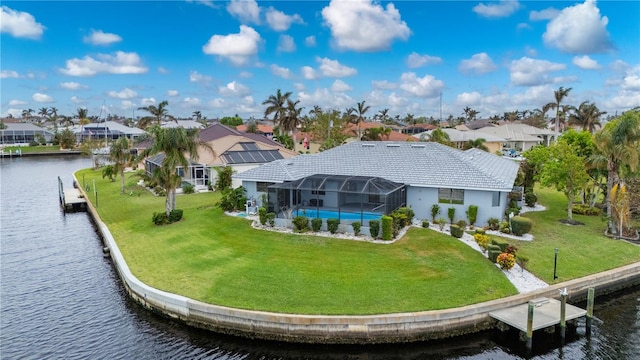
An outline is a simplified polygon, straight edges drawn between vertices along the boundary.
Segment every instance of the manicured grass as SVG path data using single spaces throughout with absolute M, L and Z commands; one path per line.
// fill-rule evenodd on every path
M 564 195 L 554 190 L 548 188 L 536 189 L 539 203 L 547 207 L 546 211 L 526 213 L 522 215 L 533 220 L 533 227 L 531 232 L 535 240 L 530 242 L 506 239 L 509 243 L 514 244 L 519 248 L 519 253 L 529 258 L 528 269 L 546 282 L 552 284 L 607 270 L 635 262 L 640 261 L 640 247 L 620 240 L 616 240 L 605 237 L 603 233 L 606 226 L 605 220 L 599 216 L 592 216 L 574 215 L 574 219 L 585 224 L 576 226 L 566 225 L 558 221 L 567 218 L 567 201 Z M 554 257 L 554 248 L 559 248 L 557 268 L 558 280 L 553 281 Z
M 112 183 L 102 179 L 99 171 L 83 170 L 77 176 L 84 174 L 88 184 L 95 179 L 99 193 L 99 213 L 112 232 L 132 272 L 145 283 L 160 289 L 184 295 L 205 302 L 240 308 L 290 313 L 321 314 L 367 314 L 415 311 L 456 307 L 516 294 L 516 290 L 500 271 L 480 254 L 452 237 L 425 229 L 414 228 L 395 244 L 378 244 L 304 235 L 285 234 L 253 229 L 248 220 L 224 215 L 214 204 L 219 196 L 213 193 L 178 196 L 177 204 L 184 212 L 184 221 L 158 228 L 151 223 L 152 212 L 164 211 L 164 199 L 135 188 L 136 178 L 127 178 L 127 195 L 119 195 L 119 181 Z M 94 200 L 91 189 L 89 199 Z
M 21 147 L 15 146 L 8 146 L 3 149 L 6 154 L 10 151 L 14 154 L 17 149 L 20 149 L 23 154 L 26 153 L 52 152 L 61 152 L 60 147 L 61 146 L 25 146 Z

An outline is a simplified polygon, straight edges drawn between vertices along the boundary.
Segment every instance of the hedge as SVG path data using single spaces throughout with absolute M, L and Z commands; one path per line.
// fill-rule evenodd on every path
M 511 229 L 512 233 L 518 236 L 521 236 L 527 233 L 529 233 L 532 227 L 532 222 L 530 219 L 518 216 L 514 216 L 511 220 Z
M 392 240 L 393 224 L 393 218 L 390 216 L 385 215 L 381 217 L 382 231 L 382 239 L 385 240 Z

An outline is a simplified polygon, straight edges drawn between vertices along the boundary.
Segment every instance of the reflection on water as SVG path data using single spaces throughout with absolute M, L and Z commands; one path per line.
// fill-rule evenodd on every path
M 491 331 L 450 340 L 393 345 L 350 346 L 304 345 L 257 341 L 221 335 L 188 327 L 144 310 L 128 298 L 109 259 L 103 256 L 101 242 L 86 213 L 64 214 L 60 211 L 57 195 L 57 176 L 61 176 L 67 188 L 72 185 L 72 171 L 91 166 L 90 159 L 69 157 L 23 158 L 0 160 L 0 306 L 0 358 L 133 359 L 183 358 L 214 359 L 508 359 L 527 357 L 523 343 L 518 340 L 518 333 Z M 579 321 L 575 332 L 568 332 L 567 344 L 560 346 L 557 336 L 535 332 L 531 357 L 535 359 L 640 359 L 640 287 L 620 295 L 597 299 L 595 313 L 596 318 L 591 338 L 584 335 L 584 320 Z

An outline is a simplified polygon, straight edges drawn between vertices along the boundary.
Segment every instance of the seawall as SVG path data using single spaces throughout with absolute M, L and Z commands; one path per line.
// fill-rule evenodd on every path
M 568 302 L 576 302 L 586 299 L 588 288 L 595 287 L 597 297 L 640 284 L 640 262 L 608 271 L 553 285 L 541 290 L 457 308 L 430 311 L 360 316 L 331 316 L 286 314 L 237 309 L 205 303 L 150 287 L 132 274 L 110 231 L 100 218 L 93 204 L 89 201 L 88 209 L 128 293 L 133 299 L 146 308 L 195 327 L 212 330 L 216 332 L 260 339 L 306 343 L 349 344 L 391 343 L 445 338 L 490 329 L 496 325 L 496 321 L 489 317 L 489 312 L 525 303 L 534 298 L 543 297 L 559 298 L 559 290 L 565 288 L 569 291 Z

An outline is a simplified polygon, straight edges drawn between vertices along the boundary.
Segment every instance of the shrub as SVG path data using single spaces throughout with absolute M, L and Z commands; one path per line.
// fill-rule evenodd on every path
M 267 209 L 264 207 L 260 207 L 258 210 L 259 221 L 261 225 L 265 225 L 267 221 Z
M 370 233 L 371 237 L 375 239 L 376 238 L 378 237 L 380 228 L 380 221 L 378 220 L 370 220 L 369 223 Z
M 507 247 L 509 246 L 508 242 L 504 241 L 500 239 L 491 239 L 491 244 L 499 247 L 500 251 L 502 252 L 506 252 Z
M 508 245 L 504 251 L 506 253 L 511 254 L 515 256 L 517 255 L 517 252 L 518 248 L 514 245 Z
M 515 264 L 515 257 L 513 254 L 505 253 L 501 253 L 497 258 L 497 262 L 503 270 L 510 270 Z
M 444 218 L 439 218 L 436 222 L 439 227 L 439 230 L 442 232 L 447 222 Z
M 393 220 L 398 222 L 398 227 L 403 228 L 408 225 L 412 225 L 411 224 L 415 215 L 414 211 L 409 207 L 401 207 L 393 211 L 391 215 L 391 216 L 395 219 Z M 397 216 L 397 220 L 396 219 Z
M 189 183 L 186 183 L 182 185 L 182 189 L 184 194 L 191 194 L 195 193 L 195 189 L 194 185 L 193 185 Z
M 460 220 L 455 224 L 459 227 L 464 231 L 466 229 L 467 225 L 466 221 L 464 220 Z
M 274 212 L 270 212 L 266 214 L 266 217 L 267 221 L 271 227 L 274 227 L 275 225 L 275 221 L 276 215 Z
M 488 249 L 489 243 L 489 236 L 480 233 L 476 233 L 475 235 L 474 233 L 474 239 L 479 246 L 484 250 L 486 251 Z
M 339 219 L 335 218 L 329 218 L 331 219 L 327 219 L 327 227 L 331 234 L 335 234 L 337 232 L 339 224 Z
M 311 227 L 314 232 L 316 232 L 320 231 L 322 224 L 322 219 L 320 218 L 314 218 L 312 219 L 311 220 Z
M 303 216 L 295 216 L 292 221 L 296 231 L 299 232 L 305 232 L 309 230 L 309 220 L 307 217 Z
M 500 220 L 497 218 L 492 217 L 488 219 L 488 226 L 490 230 L 494 230 L 495 231 L 499 230 L 500 226 Z
M 518 216 L 516 216 L 511 219 L 511 229 L 512 233 L 518 236 L 522 236 L 522 235 L 527 233 L 531 230 L 532 226 L 532 222 L 530 219 Z
M 469 221 L 469 225 L 472 227 L 473 227 L 477 219 L 478 210 L 478 206 L 474 205 L 470 205 L 466 213 Z
M 382 235 L 382 239 L 385 240 L 392 240 L 393 224 L 393 218 L 389 216 L 384 215 L 381 217 Z
M 232 211 L 239 210 L 244 208 L 246 201 L 245 190 L 241 185 L 235 189 L 230 189 L 222 191 L 222 195 L 220 199 L 216 205 L 220 207 L 223 211 Z
M 392 219 L 392 223 L 394 227 L 399 228 L 397 229 L 404 228 L 407 224 L 407 218 L 406 214 L 402 213 L 398 213 L 394 211 L 389 215 Z
M 516 200 L 511 200 L 505 212 L 505 216 L 507 219 L 512 212 L 514 215 L 515 216 L 519 215 L 521 209 L 517 205 L 517 204 Z
M 440 206 L 437 204 L 433 204 L 431 208 L 432 223 L 436 224 L 436 218 L 440 213 Z
M 491 262 L 496 263 L 497 261 L 497 257 L 502 253 L 500 249 L 497 245 L 489 245 L 488 248 L 488 257 Z
M 422 223 L 422 227 L 425 228 L 429 228 L 429 222 L 427 220 L 423 220 Z
M 448 212 L 447 212 L 449 220 L 450 220 L 450 224 L 453 224 L 455 217 L 455 208 L 448 208 Z
M 457 238 L 461 238 L 464 233 L 464 230 L 462 229 L 457 225 L 451 225 L 450 228 L 450 232 L 452 236 Z
M 360 234 L 361 228 L 361 223 L 357 221 L 353 222 L 352 222 L 351 226 L 352 226 L 354 233 L 354 235 L 358 236 Z
M 591 207 L 586 204 L 574 204 L 572 208 L 572 212 L 575 214 L 586 215 L 595 216 L 600 215 L 601 211 L 601 210 L 595 207 Z
M 476 229 L 475 232 L 475 234 L 480 234 L 485 235 L 486 233 L 484 229 Z
M 510 226 L 509 223 L 510 222 L 504 221 L 500 223 L 500 227 L 499 231 L 506 234 L 510 234 L 511 232 Z
M 152 218 L 153 223 L 156 225 L 165 225 L 169 223 L 169 219 L 165 212 L 157 212 L 159 213 L 154 212 Z
M 230 166 L 226 166 L 222 167 L 215 167 L 217 174 L 217 179 L 214 187 L 216 191 L 224 191 L 228 190 L 232 188 L 232 182 L 233 168 Z
M 525 204 L 530 207 L 534 207 L 537 201 L 537 196 L 531 191 L 529 191 L 525 193 Z
M 168 218 L 169 222 L 171 223 L 179 221 L 183 218 L 183 210 L 181 209 L 175 209 L 171 211 Z

